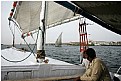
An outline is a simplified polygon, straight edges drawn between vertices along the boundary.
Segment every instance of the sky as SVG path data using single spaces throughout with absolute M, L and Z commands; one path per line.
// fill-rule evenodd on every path
M 78 30 L 79 26 L 78 27 L 79 21 L 80 20 L 75 20 L 77 21 L 74 21 L 64 24 L 51 28 L 46 30 L 46 43 L 54 43 L 61 32 L 63 32 L 62 35 L 62 42 L 66 43 L 69 42 L 79 42 L 79 34 Z M 88 34 L 91 34 L 87 36 L 89 40 L 100 41 L 121 41 L 121 35 L 119 35 L 110 31 L 95 23 L 87 19 L 86 18 L 86 22 L 89 23 L 93 24 L 94 25 L 89 25 L 87 26 L 87 30 Z M 1 30 L 0 28 L 1 32 L 1 43 L 4 44 L 12 44 L 12 34 L 9 27 L 8 23 L 8 19 L 10 12 L 12 8 L 12 1 L 1 1 Z M 19 34 L 17 29 L 15 32 L 16 36 L 15 39 L 15 43 L 20 44 L 20 43 L 24 43 L 20 36 L 21 36 L 19 31 Z M 36 35 L 36 33 L 34 36 L 35 38 L 29 37 L 25 39 L 29 42 L 27 43 L 35 43 Z

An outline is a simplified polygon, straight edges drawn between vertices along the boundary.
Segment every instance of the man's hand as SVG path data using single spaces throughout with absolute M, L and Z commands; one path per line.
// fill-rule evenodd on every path
M 78 77 L 73 80 L 75 81 L 81 81 L 80 78 L 81 77 Z

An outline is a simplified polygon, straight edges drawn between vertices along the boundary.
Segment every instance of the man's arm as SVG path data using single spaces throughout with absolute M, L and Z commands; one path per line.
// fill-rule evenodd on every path
M 90 67 L 90 68 L 92 72 L 88 73 L 90 72 L 87 70 L 84 75 L 80 77 L 80 80 L 87 80 L 92 81 L 96 81 L 100 78 L 102 71 L 101 63 L 102 62 L 98 61 L 94 63 L 93 67 Z

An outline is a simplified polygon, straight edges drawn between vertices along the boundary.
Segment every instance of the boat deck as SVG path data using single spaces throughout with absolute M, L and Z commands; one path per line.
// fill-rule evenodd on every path
M 30 56 L 30 52 L 22 51 L 18 49 L 14 48 L 10 48 L 2 50 L 1 51 L 2 56 L 3 56 L 9 60 L 12 61 L 19 61 L 27 57 L 28 56 L 30 57 L 25 60 L 21 62 L 12 62 L 6 61 L 6 60 L 2 58 L 1 60 L 2 62 L 1 61 L 1 66 L 15 66 L 30 65 L 37 65 L 46 64 L 44 63 L 38 63 L 36 62 L 36 58 L 32 53 Z M 74 65 L 63 61 L 58 60 L 47 57 L 44 58 L 49 60 L 48 64 L 52 64 L 63 65 Z
M 25 81 L 30 81 L 34 80 L 38 81 L 49 80 L 53 81 L 54 79 L 54 81 L 62 79 L 60 80 L 70 79 L 71 77 L 71 79 L 83 74 L 85 70 L 85 68 L 84 67 L 72 64 L 61 61 L 47 57 L 45 58 L 49 60 L 49 62 L 47 63 L 37 63 L 35 58 L 33 54 L 30 57 L 24 61 L 16 63 L 10 62 L 7 61 L 2 58 L 1 61 L 1 79 L 2 81 L 4 80 L 8 80 Z M 10 60 L 21 60 L 23 56 L 24 59 L 26 57 L 31 53 L 29 52 L 20 51 L 15 48 L 7 48 L 9 49 L 5 49 L 1 51 L 1 54 L 6 58 Z

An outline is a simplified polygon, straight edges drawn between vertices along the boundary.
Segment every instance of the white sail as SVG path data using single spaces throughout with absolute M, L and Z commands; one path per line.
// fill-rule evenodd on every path
M 22 30 L 23 34 L 24 33 L 37 29 L 40 25 L 40 14 L 41 10 L 42 2 L 36 1 L 22 1 L 24 2 L 20 1 L 17 6 L 16 9 L 15 13 L 13 18 L 16 20 Z
M 17 22 L 22 30 L 23 33 L 26 33 L 32 31 L 36 29 L 40 26 L 40 15 L 42 3 L 41 1 L 20 1 L 17 6 L 16 9 L 15 13 L 13 17 Z M 53 24 L 53 27 L 56 23 L 58 25 L 64 23 L 63 21 L 71 18 L 74 17 L 74 12 L 56 3 L 51 1 L 47 1 L 46 18 L 45 16 L 46 20 L 46 28 L 51 26 L 51 28 Z M 65 22 L 67 22 L 66 20 Z
M 61 47 L 62 43 L 62 32 L 57 39 L 55 43 L 56 48 L 57 47 Z

